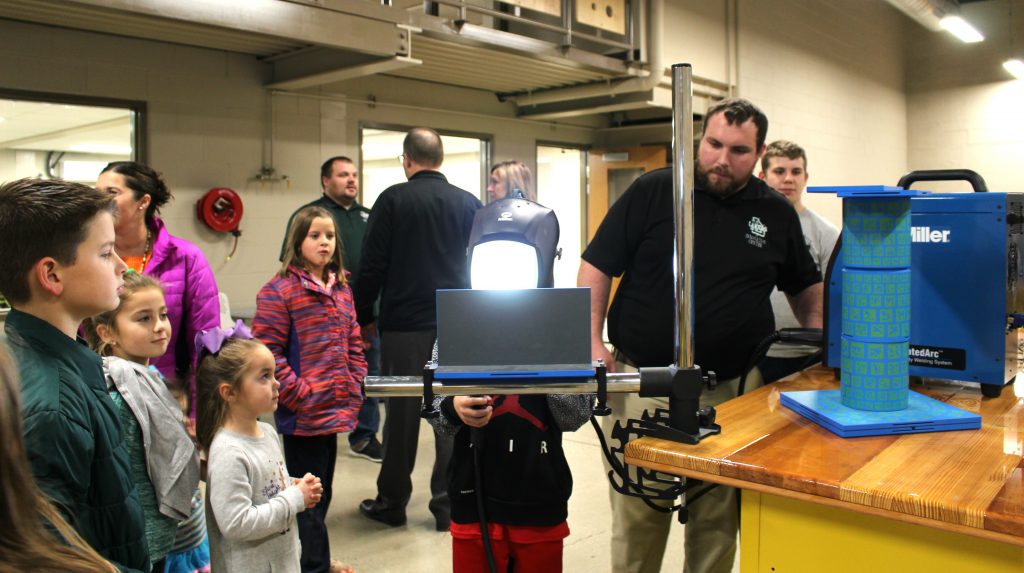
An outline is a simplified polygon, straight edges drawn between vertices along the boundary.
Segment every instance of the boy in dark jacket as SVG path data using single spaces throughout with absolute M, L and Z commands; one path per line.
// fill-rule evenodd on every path
M 576 431 L 591 415 L 594 395 L 505 395 L 493 397 L 477 396 L 436 397 L 442 416 L 429 420 L 437 433 L 454 436 L 454 450 L 448 470 L 448 490 L 451 503 L 451 531 L 453 538 L 453 568 L 455 573 L 488 572 L 478 512 L 474 455 L 478 454 L 482 486 L 484 514 L 498 571 L 548 573 L 561 572 L 563 539 L 568 536 L 567 504 L 572 488 L 572 476 L 562 448 L 562 431 Z
M 38 485 L 55 503 L 79 534 L 104 557 L 121 570 L 149 572 L 151 566 L 145 539 L 142 509 L 134 486 L 117 411 L 107 392 L 100 358 L 76 338 L 82 319 L 117 307 L 125 264 L 114 252 L 114 197 L 83 185 L 59 181 L 24 179 L 0 185 L 0 291 L 13 306 L 4 328 L 21 375 L 25 449 Z

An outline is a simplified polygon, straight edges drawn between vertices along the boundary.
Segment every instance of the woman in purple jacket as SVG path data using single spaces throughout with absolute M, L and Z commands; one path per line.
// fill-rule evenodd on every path
M 194 345 L 190 343 L 198 332 L 220 326 L 218 290 L 212 270 L 199 248 L 185 240 L 171 235 L 158 215 L 159 209 L 171 199 L 172 195 L 158 173 L 149 166 L 135 162 L 120 161 L 108 164 L 98 178 L 97 188 L 114 195 L 118 210 L 115 226 L 115 250 L 131 269 L 155 277 L 163 284 L 172 332 L 167 352 L 152 363 L 166 378 L 187 384 L 190 401 L 190 418 L 195 419 L 195 387 L 190 374 L 194 358 Z

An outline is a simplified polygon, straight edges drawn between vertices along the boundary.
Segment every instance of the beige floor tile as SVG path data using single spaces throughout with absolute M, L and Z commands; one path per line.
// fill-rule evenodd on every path
M 408 510 L 408 525 L 395 528 L 387 527 L 362 517 L 357 510 L 358 501 L 375 496 L 379 464 L 351 456 L 346 436 L 340 436 L 339 454 L 334 485 L 334 495 L 328 519 L 333 557 L 353 565 L 359 573 L 451 572 L 451 539 L 448 534 L 434 531 L 433 518 L 427 508 L 429 497 L 428 479 L 433 459 L 433 442 L 429 426 L 424 422 L 421 427 L 416 467 L 413 477 L 414 491 Z M 589 423 L 574 433 L 564 435 L 564 448 L 574 475 L 574 490 L 569 510 L 570 537 L 565 540 L 564 567 L 566 572 L 605 573 L 610 571 L 610 554 L 611 520 L 608 497 L 609 487 L 603 473 L 598 441 Z M 681 572 L 683 560 L 683 526 L 674 523 L 663 568 L 667 572 Z

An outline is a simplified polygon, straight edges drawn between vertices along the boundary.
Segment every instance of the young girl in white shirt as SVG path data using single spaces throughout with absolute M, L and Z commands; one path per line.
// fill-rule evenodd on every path
M 196 336 L 197 353 L 200 357 L 197 373 L 198 400 L 197 433 L 201 445 L 208 453 L 207 488 L 207 512 L 213 571 L 220 573 L 248 573 L 267 570 L 298 573 L 300 553 L 296 515 L 319 502 L 323 489 L 319 478 L 308 473 L 301 479 L 290 478 L 274 426 L 258 421 L 258 416 L 271 413 L 277 408 L 279 384 L 274 377 L 275 365 L 274 357 L 265 345 L 255 340 L 240 320 L 233 329 L 205 331 Z

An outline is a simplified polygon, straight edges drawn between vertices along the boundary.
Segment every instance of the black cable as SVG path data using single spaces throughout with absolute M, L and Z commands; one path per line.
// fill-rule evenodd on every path
M 779 340 L 779 333 L 777 330 L 761 341 L 755 349 L 744 368 L 739 381 L 737 389 L 737 396 L 744 395 L 746 380 L 749 372 L 766 356 L 767 352 L 774 343 Z
M 820 348 L 822 344 L 823 329 L 807 328 L 788 328 L 774 332 L 762 340 L 755 349 L 746 365 L 740 378 L 737 390 L 737 396 L 743 395 L 748 374 L 766 355 L 772 345 L 778 341 L 818 346 L 819 350 L 808 356 L 806 361 L 801 365 L 801 369 L 822 359 L 823 352 Z
M 485 515 L 481 455 L 484 439 L 482 429 L 473 427 L 471 431 L 471 444 L 473 451 L 476 497 L 478 517 L 482 538 L 482 543 L 489 569 L 491 573 L 497 573 L 497 569 L 490 537 Z
M 616 469 L 620 467 L 614 457 L 608 445 L 603 432 L 596 418 L 593 415 L 590 420 L 599 440 L 601 452 L 605 457 L 612 469 L 607 476 L 610 478 L 614 475 L 622 480 L 624 489 L 632 491 L 650 508 L 661 513 L 671 513 L 678 510 L 684 506 L 684 504 L 679 504 L 666 507 L 658 505 L 653 502 L 643 495 L 644 491 L 638 485 L 631 482 L 628 475 L 628 469 L 623 467 L 623 472 L 627 475 L 620 475 Z

